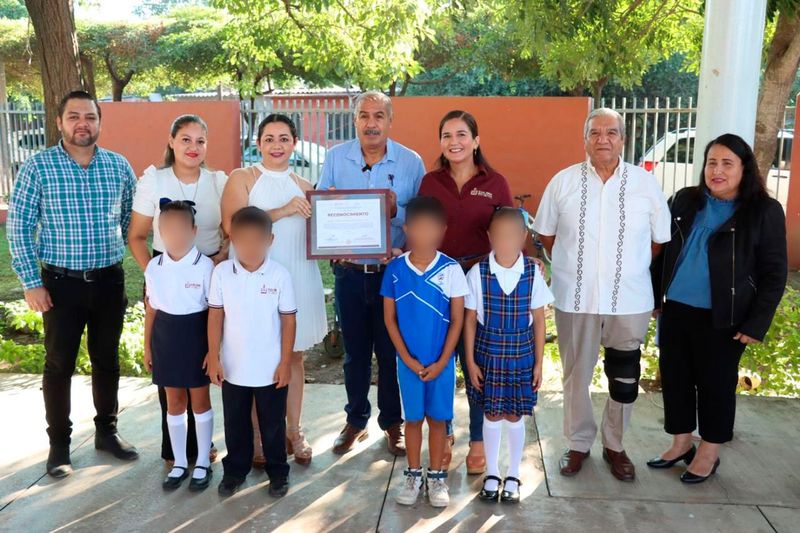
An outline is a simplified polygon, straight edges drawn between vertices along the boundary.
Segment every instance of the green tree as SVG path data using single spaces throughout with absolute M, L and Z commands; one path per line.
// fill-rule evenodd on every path
M 353 0 L 346 2 L 331 0 L 309 0 L 299 3 L 276 0 L 213 0 L 213 4 L 226 9 L 244 23 L 274 24 L 280 28 L 280 34 L 273 36 L 286 44 L 275 48 L 288 50 L 291 55 L 285 58 L 287 63 L 316 78 L 339 83 L 346 86 L 357 85 L 362 89 L 391 87 L 408 76 L 413 76 L 421 69 L 414 55 L 421 40 L 432 36 L 427 19 L 434 14 L 428 2 L 413 0 Z M 245 39 L 242 50 L 257 53 L 253 40 Z
M 0 67 L 5 75 L 6 85 L 9 97 L 21 99 L 27 99 L 31 97 L 41 99 L 43 95 L 36 38 L 25 19 L 12 20 L 8 19 L 0 19 Z
M 13 19 L 20 19 L 27 18 L 28 14 L 23 0 L 0 0 L 0 18 Z
M 124 91 L 135 75 L 155 69 L 158 65 L 158 55 L 156 51 L 156 44 L 164 29 L 161 23 L 144 22 L 138 23 L 116 22 L 78 22 L 78 36 L 84 73 L 89 87 L 96 87 L 98 79 L 109 85 L 113 101 L 121 101 Z M 105 67 L 101 70 L 95 67 L 98 63 Z M 152 84 L 157 81 L 151 77 L 148 83 Z
M 225 28 L 229 18 L 224 11 L 208 7 L 181 7 L 172 10 L 163 17 L 164 30 L 156 43 L 159 77 L 164 83 L 186 90 L 196 90 L 215 86 L 221 82 L 230 82 L 230 68 L 223 47 Z
M 520 57 L 535 60 L 543 77 L 573 94 L 583 94 L 587 89 L 597 100 L 601 97 L 605 86 L 612 81 L 627 89 L 638 84 L 649 67 L 688 47 L 693 34 L 686 29 L 703 22 L 699 12 L 700 0 L 606 0 L 602 1 L 526 0 L 512 0 L 508 2 L 496 2 L 495 11 L 502 20 L 510 23 L 520 44 Z

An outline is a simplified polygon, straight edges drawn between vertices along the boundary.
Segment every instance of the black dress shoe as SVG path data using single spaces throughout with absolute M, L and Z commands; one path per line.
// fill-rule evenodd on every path
M 197 492 L 205 490 L 209 486 L 212 475 L 212 468 L 196 465 L 195 464 L 195 469 L 201 469 L 205 471 L 205 474 L 203 478 L 197 478 L 193 476 L 190 481 L 189 488 L 190 491 Z
M 519 486 L 521 486 L 521 481 L 514 477 L 509 477 L 504 478 L 506 479 L 503 482 L 503 489 L 500 495 L 500 501 L 504 503 L 519 503 L 520 497 Z M 517 483 L 517 488 L 512 491 L 506 490 L 506 482 L 510 480 Z
M 177 468 L 182 470 L 181 475 L 177 477 L 171 476 L 166 476 L 162 483 L 162 488 L 166 491 L 172 491 L 180 487 L 182 483 L 188 476 L 188 468 L 180 466 L 173 466 L 173 468 Z
M 277 478 L 275 479 L 271 479 L 269 484 L 268 491 L 269 495 L 273 497 L 278 498 L 285 496 L 288 492 L 289 486 L 288 478 Z
M 135 447 L 134 447 L 119 436 L 118 432 L 113 434 L 105 435 L 96 434 L 95 439 L 95 449 L 105 451 L 112 453 L 116 458 L 129 461 L 138 459 L 139 455 Z
M 702 476 L 692 473 L 687 470 L 681 474 L 680 478 L 681 482 L 688 484 L 698 484 L 703 482 L 715 474 L 720 464 L 720 460 L 718 457 L 714 464 L 710 473 L 706 476 Z
M 665 469 L 673 467 L 676 464 L 681 461 L 685 462 L 688 466 L 694 458 L 696 452 L 696 448 L 693 444 L 689 450 L 680 456 L 670 460 L 663 459 L 661 455 L 646 462 L 647 466 L 656 469 Z
M 54 478 L 63 478 L 71 474 L 73 471 L 71 464 L 70 457 L 69 446 L 51 446 L 49 452 L 46 467 L 47 473 Z
M 479 494 L 479 499 L 486 501 L 498 501 L 500 493 L 500 488 L 502 481 L 499 477 L 492 475 L 487 475 L 484 479 L 484 486 L 481 490 Z M 486 490 L 485 485 L 487 480 L 494 480 L 498 482 L 498 488 L 494 490 Z
M 237 492 L 242 484 L 243 484 L 243 480 L 235 477 L 223 475 L 223 479 L 218 486 L 218 492 L 221 496 L 226 497 L 231 496 Z

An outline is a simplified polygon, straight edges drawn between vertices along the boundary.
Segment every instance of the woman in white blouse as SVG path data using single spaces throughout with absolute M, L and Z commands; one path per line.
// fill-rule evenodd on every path
M 195 244 L 199 251 L 213 260 L 215 264 L 227 258 L 227 246 L 221 227 L 221 195 L 228 177 L 223 172 L 209 170 L 204 164 L 207 152 L 208 127 L 198 115 L 180 115 L 172 124 L 163 164 L 160 168 L 149 166 L 138 181 L 133 204 L 133 212 L 128 234 L 129 247 L 133 256 L 141 268 L 145 269 L 152 256 L 161 254 L 164 250 L 158 228 L 160 206 L 161 202 L 178 200 L 191 202 L 196 211 L 197 234 Z M 162 457 L 168 462 L 173 459 L 171 445 L 166 424 L 166 398 L 163 388 L 159 386 L 159 397 L 162 409 Z M 190 407 L 187 411 L 189 418 L 187 443 L 195 443 L 193 414 Z M 153 236 L 153 252 L 148 248 L 147 239 L 152 230 Z M 190 460 L 192 455 L 191 444 L 187 450 Z M 212 447 L 212 462 L 217 451 Z

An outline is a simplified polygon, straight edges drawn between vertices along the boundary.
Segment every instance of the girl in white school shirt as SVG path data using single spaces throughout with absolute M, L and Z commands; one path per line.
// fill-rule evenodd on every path
M 189 486 L 190 490 L 199 491 L 207 488 L 212 474 L 209 455 L 213 430 L 213 415 L 209 393 L 209 379 L 203 367 L 208 348 L 207 324 L 208 318 L 208 295 L 214 263 L 194 246 L 196 231 L 194 208 L 184 201 L 168 201 L 161 206 L 161 231 L 165 249 L 164 253 L 150 260 L 145 270 L 146 293 L 145 344 L 144 366 L 153 373 L 153 383 L 165 389 L 167 401 L 167 422 L 174 461 L 174 465 L 162 483 L 163 490 L 176 490 L 189 475 L 189 462 L 187 456 L 187 405 L 190 397 L 195 420 L 197 457 Z
M 217 263 L 227 259 L 227 245 L 221 230 L 221 195 L 228 177 L 223 172 L 209 170 L 205 165 L 208 143 L 208 128 L 204 120 L 196 115 L 180 115 L 172 123 L 162 166 L 158 168 L 151 166 L 146 169 L 143 176 L 139 178 L 133 203 L 133 211 L 128 236 L 130 251 L 143 271 L 151 258 L 165 252 L 160 230 L 160 205 L 163 200 L 178 200 L 192 202 L 196 211 L 197 234 L 195 243 L 199 251 Z M 162 458 L 170 464 L 173 459 L 166 417 L 167 410 L 165 390 L 160 386 L 158 391 L 162 414 Z M 195 426 L 191 409 L 189 409 L 188 419 L 189 451 L 190 460 L 197 454 L 193 446 Z M 146 241 L 152 230 L 153 237 L 153 252 L 152 257 Z M 215 461 L 216 451 L 212 444 L 211 461 Z

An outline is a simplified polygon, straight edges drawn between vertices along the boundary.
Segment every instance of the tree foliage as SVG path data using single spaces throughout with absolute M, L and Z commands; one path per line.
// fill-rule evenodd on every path
M 511 22 L 520 44 L 520 57 L 535 59 L 543 77 L 559 85 L 563 90 L 580 93 L 588 89 L 597 98 L 601 97 L 603 88 L 611 81 L 628 88 L 638 84 L 649 67 L 687 48 L 693 35 L 687 28 L 703 22 L 699 12 L 700 0 L 512 0 L 508 2 L 497 2 L 496 11 L 501 18 Z
M 27 10 L 24 3 L 24 0 L 0 0 L 0 18 L 13 19 L 22 19 L 27 17 Z
M 226 9 L 236 18 L 242 18 L 244 24 L 267 24 L 280 28 L 280 33 L 272 35 L 277 42 L 275 49 L 287 51 L 286 63 L 305 72 L 312 72 L 320 79 L 336 82 L 346 86 L 357 85 L 362 89 L 385 88 L 409 75 L 416 75 L 420 68 L 415 55 L 421 40 L 431 37 L 433 33 L 428 23 L 433 12 L 428 2 L 417 0 L 309 0 L 301 2 L 274 0 L 214 0 L 212 4 Z M 238 44 L 240 53 L 259 53 L 251 40 L 244 39 Z

